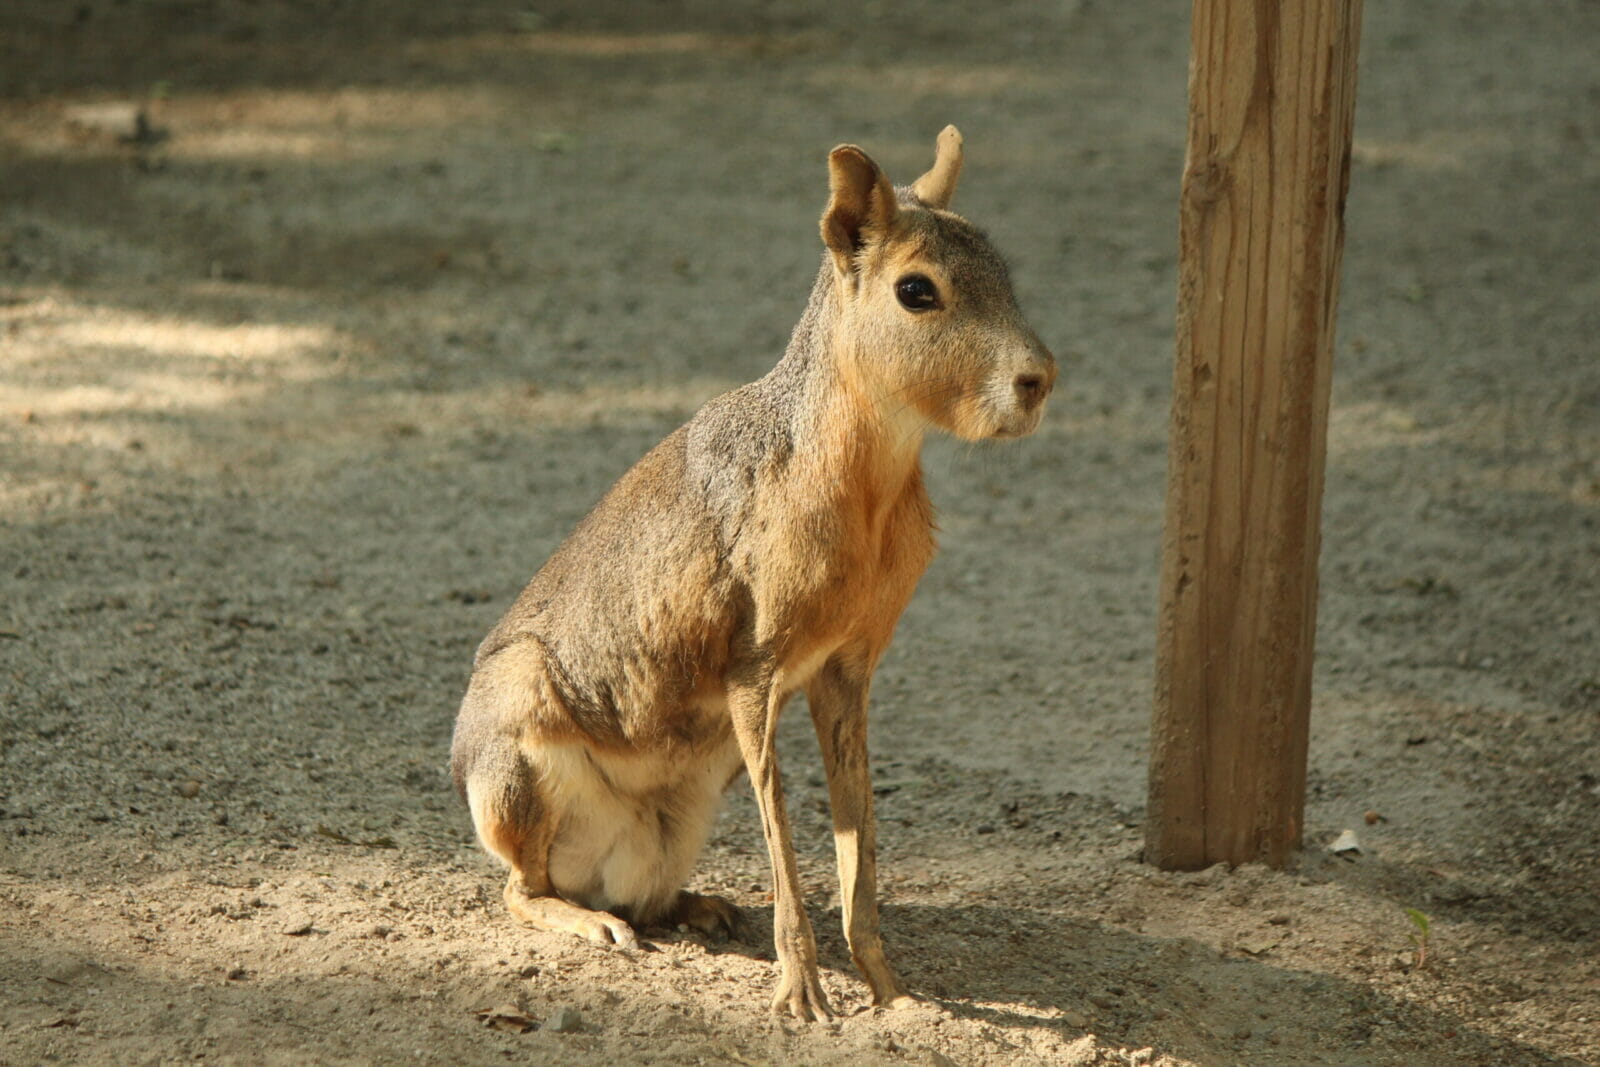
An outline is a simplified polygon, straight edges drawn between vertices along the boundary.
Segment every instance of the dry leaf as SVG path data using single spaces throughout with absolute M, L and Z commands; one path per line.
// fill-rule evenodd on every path
M 493 1008 L 478 1010 L 474 1012 L 489 1028 L 512 1033 L 526 1033 L 536 1028 L 537 1023 L 514 1004 L 507 1003 Z

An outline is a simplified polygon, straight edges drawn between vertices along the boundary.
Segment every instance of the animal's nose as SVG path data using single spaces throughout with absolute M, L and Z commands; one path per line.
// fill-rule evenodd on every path
M 1053 377 L 1040 373 L 1025 373 L 1015 377 L 1014 386 L 1020 403 L 1025 410 L 1030 410 L 1039 405 L 1048 396 L 1053 384 Z

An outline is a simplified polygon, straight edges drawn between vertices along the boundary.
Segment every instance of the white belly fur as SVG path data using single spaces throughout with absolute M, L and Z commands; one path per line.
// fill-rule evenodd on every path
M 657 919 L 670 908 L 689 875 L 714 821 L 722 792 L 741 762 L 738 746 L 731 736 L 718 745 L 672 752 L 619 755 L 597 752 L 581 744 L 538 746 L 531 754 L 538 764 L 544 802 L 559 810 L 559 828 L 549 855 L 548 873 L 555 890 L 564 898 L 595 910 L 625 911 L 632 921 L 642 923 Z
M 623 911 L 633 922 L 646 923 L 663 916 L 675 901 L 706 841 L 724 790 L 743 761 L 731 731 L 721 741 L 660 752 L 621 754 L 600 752 L 580 743 L 532 746 L 529 753 L 538 768 L 543 802 L 559 810 L 559 828 L 549 855 L 548 872 L 553 887 L 564 898 L 594 910 Z M 785 696 L 805 686 L 833 650 L 827 647 L 779 668 L 772 688 Z M 719 698 L 700 709 L 709 719 L 727 716 L 726 701 Z

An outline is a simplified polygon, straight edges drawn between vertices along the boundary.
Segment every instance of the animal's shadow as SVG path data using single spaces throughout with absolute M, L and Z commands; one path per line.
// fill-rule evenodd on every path
M 1192 939 L 1148 936 L 1092 920 L 1070 918 L 1035 908 L 987 903 L 884 904 L 881 925 L 892 962 L 913 994 L 955 1015 L 1015 1032 L 1048 1028 L 1072 1040 L 1086 1031 L 1112 1042 L 1152 1046 L 1200 1064 L 1273 1063 L 1324 1063 L 1327 1048 L 1368 1048 L 1370 1062 L 1463 1062 L 1431 1059 L 1429 1049 L 1481 1053 L 1485 1062 L 1570 1063 L 1536 1048 L 1474 1031 L 1457 1017 L 1399 999 L 1343 977 L 1289 968 L 1267 959 L 1228 955 Z M 835 1003 L 846 1012 L 865 1010 L 865 997 L 840 928 L 838 911 L 813 901 L 809 910 L 815 926 L 820 960 L 833 988 L 846 987 L 861 1003 Z M 771 909 L 744 909 L 745 929 L 739 940 L 708 941 L 696 934 L 665 932 L 665 939 L 693 936 L 711 950 L 773 960 Z

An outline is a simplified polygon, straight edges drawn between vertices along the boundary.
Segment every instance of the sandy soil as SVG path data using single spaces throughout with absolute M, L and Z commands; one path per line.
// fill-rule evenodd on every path
M 1600 1063 L 1600 237 L 1600 10 L 1593 3 L 1430 0 L 1368 5 L 1330 453 L 1307 850 L 1295 869 L 1161 873 L 1138 862 L 1162 496 L 1187 40 L 1182 2 L 894 5 L 300 2 L 289 0 L 14 0 L 0 17 L 0 1056 L 0 1062 L 1427 1064 Z M 1001 449 L 933 443 L 926 459 L 944 544 L 878 678 L 874 732 L 890 953 L 926 1003 L 901 1014 L 870 1011 L 839 936 L 819 763 L 803 713 L 788 716 L 780 740 L 836 1025 L 773 1019 L 768 875 L 749 789 L 734 789 L 694 883 L 747 906 L 757 937 L 720 946 L 670 930 L 632 957 L 512 926 L 442 766 L 472 648 L 559 539 L 619 472 L 711 395 L 765 372 L 783 345 L 816 266 L 827 148 L 854 139 L 907 181 L 950 120 L 966 132 L 969 162 L 958 205 L 1011 255 L 1024 308 L 1068 365 L 1050 417 L 1036 438 Z M 89 105 L 141 103 L 154 129 L 126 144 Z M 1416 968 L 1407 907 L 1431 916 L 1427 966 Z M 1347 827 L 1366 847 L 1352 858 L 1326 848 Z

